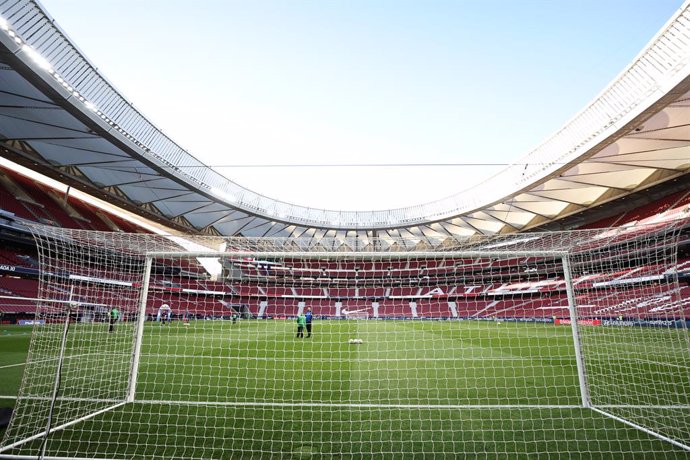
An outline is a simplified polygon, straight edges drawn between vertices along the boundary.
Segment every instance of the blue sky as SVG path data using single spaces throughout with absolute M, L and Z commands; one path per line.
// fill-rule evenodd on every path
M 242 185 L 276 199 L 319 208 L 374 210 L 418 204 L 451 195 L 499 171 L 503 166 L 475 166 L 478 162 L 502 164 L 518 161 L 591 101 L 638 53 L 682 4 L 682 0 L 437 1 L 294 1 L 62 0 L 41 0 L 44 7 L 106 77 L 155 124 L 188 151 Z M 452 163 L 466 166 L 423 167 L 229 168 L 222 165 L 261 164 L 369 164 Z

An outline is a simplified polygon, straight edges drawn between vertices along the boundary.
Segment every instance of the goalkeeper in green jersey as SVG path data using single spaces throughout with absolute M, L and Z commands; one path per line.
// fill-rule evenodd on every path
M 306 318 L 304 314 L 300 313 L 297 317 L 297 338 L 303 338 L 304 336 L 304 330 L 306 326 Z
M 116 322 L 119 318 L 119 310 L 115 307 L 113 307 L 109 313 L 109 333 L 113 333 L 114 331 L 114 326 Z

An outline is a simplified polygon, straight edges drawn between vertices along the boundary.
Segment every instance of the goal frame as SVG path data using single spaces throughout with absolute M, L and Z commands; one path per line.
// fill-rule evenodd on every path
M 245 258 L 249 257 L 314 259 L 337 258 L 342 260 L 370 258 L 394 260 L 399 259 L 426 258 L 511 258 L 528 257 L 549 258 L 560 262 L 563 272 L 578 379 L 581 404 L 577 407 L 590 410 L 639 430 L 689 452 L 690 446 L 626 419 L 610 413 L 605 407 L 598 407 L 591 402 L 589 391 L 586 364 L 584 360 L 570 260 L 572 254 L 568 251 L 531 250 L 527 251 L 489 250 L 472 251 L 452 250 L 444 251 L 397 251 L 385 252 L 371 251 L 325 252 L 287 251 L 275 252 L 253 251 L 181 251 L 147 252 L 143 254 L 145 261 L 138 303 L 138 314 L 133 345 L 131 367 L 126 398 L 121 401 L 114 401 L 110 406 L 54 427 L 48 422 L 45 430 L 0 448 L 0 459 L 31 459 L 37 456 L 8 455 L 5 452 L 29 442 L 51 434 L 129 404 L 137 403 L 137 382 L 140 369 L 144 327 L 146 320 L 146 310 L 153 264 L 156 259 L 211 258 Z M 70 457 L 55 457 L 45 456 L 45 450 L 39 458 L 56 460 Z M 458 405 L 452 407 L 483 408 L 483 405 Z M 58 359 L 64 360 L 64 342 Z M 59 374 L 56 378 L 56 389 L 59 381 Z M 52 395 L 54 399 L 57 394 L 57 388 Z

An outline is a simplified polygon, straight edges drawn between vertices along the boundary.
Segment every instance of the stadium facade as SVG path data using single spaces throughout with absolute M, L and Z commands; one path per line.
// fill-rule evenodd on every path
M 2 156 L 52 178 L 149 219 L 178 230 L 219 236 L 329 238 L 344 240 L 356 237 L 366 245 L 369 240 L 401 239 L 413 245 L 434 247 L 450 237 L 497 234 L 560 227 L 573 228 L 604 217 L 622 203 L 638 203 L 639 196 L 649 193 L 658 198 L 687 189 L 690 160 L 690 105 L 690 3 L 685 2 L 646 47 L 596 98 L 539 147 L 484 183 L 449 197 L 421 205 L 380 211 L 346 211 L 309 208 L 266 197 L 230 181 L 186 152 L 145 117 L 106 80 L 36 1 L 0 1 L 0 56 L 3 91 L 0 95 L 0 145 Z

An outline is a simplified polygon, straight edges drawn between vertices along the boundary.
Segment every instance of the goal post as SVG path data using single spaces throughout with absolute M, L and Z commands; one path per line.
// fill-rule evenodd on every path
M 577 308 L 569 259 L 567 254 L 562 256 L 564 284 L 568 307 L 569 318 L 571 325 L 573 340 L 573 349 L 575 354 L 582 405 L 583 408 L 591 408 L 591 403 L 587 381 L 585 364 L 582 349 L 582 343 L 580 336 Z
M 686 223 L 661 226 L 446 239 L 435 245 L 396 239 L 319 240 L 115 234 L 35 226 L 41 272 L 37 319 L 27 364 L 12 420 L 0 447 L 0 458 L 125 458 L 364 457 L 545 455 L 558 457 L 620 455 L 684 457 L 690 449 L 690 353 L 686 317 L 690 302 L 687 286 L 679 284 L 679 275 L 689 271 L 690 261 L 679 257 L 679 238 Z M 111 322 L 113 305 L 119 310 L 117 321 Z
M 690 289 L 687 281 L 690 264 L 687 245 L 687 218 L 668 227 L 659 224 L 602 231 L 590 241 L 570 249 L 568 258 L 571 268 L 566 272 L 573 278 L 572 285 L 577 313 L 581 323 L 600 325 L 581 327 L 580 340 L 586 368 L 587 388 L 592 410 L 656 436 L 690 452 L 690 417 L 690 391 L 686 382 L 690 382 L 690 359 L 687 314 L 690 304 Z M 679 239 L 683 240 L 683 247 L 678 248 Z M 679 274 L 686 280 L 679 283 Z
M 16 402 L 11 423 L 4 437 L 1 452 L 30 451 L 32 456 L 51 457 L 46 453 L 54 433 L 79 425 L 124 405 L 126 401 L 126 384 L 130 379 L 133 339 L 131 327 L 136 316 L 136 300 L 141 285 L 143 256 L 136 250 L 129 250 L 128 245 L 139 246 L 136 236 L 114 236 L 105 233 L 71 232 L 49 227 L 34 227 L 40 263 L 39 281 L 34 328 L 21 386 Z M 112 326 L 116 333 L 108 333 L 113 306 L 118 309 L 117 320 Z
M 146 319 L 146 307 L 148 298 L 148 294 L 151 276 L 152 263 L 153 257 L 146 257 L 144 265 L 143 281 L 139 301 L 136 322 L 137 323 L 132 358 L 132 366 L 129 380 L 128 389 L 127 402 L 134 402 L 136 390 L 137 379 L 139 368 L 143 338 L 144 327 Z

